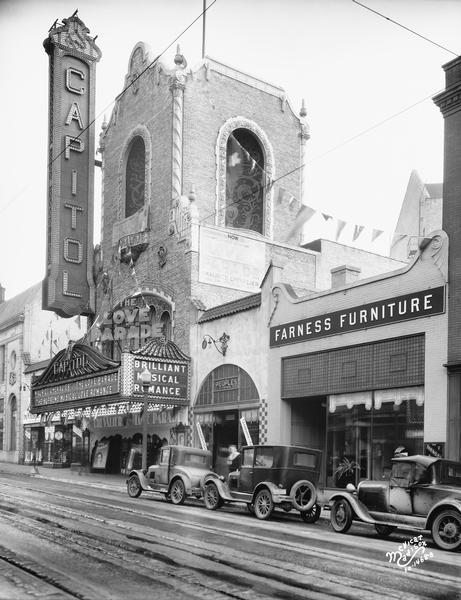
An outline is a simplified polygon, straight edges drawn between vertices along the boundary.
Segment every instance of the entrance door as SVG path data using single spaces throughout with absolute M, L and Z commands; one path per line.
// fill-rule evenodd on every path
M 234 445 L 238 447 L 238 429 L 239 425 L 238 416 L 238 410 L 233 411 L 217 412 L 214 414 L 215 418 L 213 432 L 213 462 L 215 471 L 220 475 L 227 476 L 229 471 L 228 466 L 228 449 L 230 445 Z

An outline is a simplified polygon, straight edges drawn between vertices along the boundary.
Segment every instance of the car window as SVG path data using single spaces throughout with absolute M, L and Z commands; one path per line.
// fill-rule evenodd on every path
M 316 456 L 312 454 L 303 452 L 294 452 L 293 457 L 293 465 L 296 466 L 315 468 L 316 464 Z
M 461 485 L 461 464 L 457 463 L 443 463 L 442 468 L 442 482 L 448 483 L 456 485 Z
M 252 467 L 253 465 L 254 452 L 254 448 L 243 449 L 242 467 L 243 466 L 248 467 Z
M 391 484 L 401 487 L 408 487 L 410 483 L 411 479 L 412 463 L 400 462 L 395 462 L 393 466 L 391 478 Z
M 415 465 L 413 482 L 416 483 L 422 484 L 426 483 L 430 483 L 430 474 L 429 469 L 417 463 Z
M 274 453 L 273 448 L 268 448 L 262 447 L 256 449 L 255 462 L 255 467 L 260 467 L 271 468 L 273 465 L 274 457 Z
M 207 456 L 203 455 L 199 455 L 190 453 L 186 453 L 184 456 L 184 463 L 185 465 L 194 466 L 202 466 L 206 465 L 207 461 Z
M 170 448 L 164 448 L 166 449 L 162 449 L 160 456 L 160 461 L 158 461 L 162 464 L 168 463 L 169 461 Z

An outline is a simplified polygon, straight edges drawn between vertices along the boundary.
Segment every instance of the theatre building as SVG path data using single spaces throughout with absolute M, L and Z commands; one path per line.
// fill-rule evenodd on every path
M 142 430 L 142 411 L 145 401 L 147 410 L 147 446 L 149 462 L 155 462 L 160 447 L 168 442 L 185 444 L 189 441 L 185 438 L 190 382 L 189 360 L 172 342 L 154 340 L 138 351 L 123 353 L 120 362 L 109 359 L 90 346 L 80 343 L 71 343 L 51 360 L 47 368 L 32 384 L 31 413 L 42 416 L 44 430 L 43 467 L 86 466 L 109 473 L 122 473 L 141 464 Z M 142 387 L 140 375 L 146 368 L 151 375 L 152 383 L 147 389 Z
M 270 316 L 268 375 L 268 442 L 280 442 L 310 446 L 324 451 L 323 482 L 330 488 L 363 478 L 379 479 L 387 476 L 395 449 L 401 444 L 411 453 L 444 455 L 447 433 L 447 332 L 446 293 L 448 258 L 448 242 L 446 234 L 440 231 L 435 233 L 408 267 L 377 277 L 345 284 L 348 267 L 336 270 L 332 290 L 301 297 L 280 281 L 280 269 L 273 267 L 263 287 L 262 296 L 266 314 Z

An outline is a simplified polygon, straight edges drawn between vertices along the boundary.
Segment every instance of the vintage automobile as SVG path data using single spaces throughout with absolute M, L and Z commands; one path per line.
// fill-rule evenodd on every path
M 211 459 L 211 452 L 190 447 L 172 445 L 161 447 L 158 464 L 150 466 L 146 472 L 142 470 L 134 470 L 130 472 L 126 481 L 128 495 L 133 498 L 139 497 L 143 491 L 147 491 L 163 493 L 166 499 L 175 504 L 182 504 L 188 496 L 199 498 L 203 492 L 203 478 L 210 473 Z
M 306 522 L 314 522 L 320 517 L 320 507 L 316 505 L 317 487 L 320 469 L 321 451 L 298 446 L 276 445 L 255 445 L 243 447 L 241 453 L 241 465 L 239 470 L 230 473 L 227 479 L 216 474 L 207 475 L 204 480 L 204 501 L 207 508 L 214 511 L 226 502 L 244 502 L 250 513 L 261 519 L 268 519 L 276 506 L 288 512 L 294 508 L 299 511 Z
M 437 547 L 446 550 L 457 550 L 461 545 L 461 463 L 427 456 L 416 455 L 407 457 L 394 458 L 389 481 L 374 481 L 366 480 L 360 482 L 357 489 L 351 484 L 344 490 L 334 493 L 329 500 L 331 511 L 331 525 L 335 531 L 346 533 L 354 520 L 374 524 L 378 535 L 387 538 L 397 527 L 415 530 L 429 530 Z

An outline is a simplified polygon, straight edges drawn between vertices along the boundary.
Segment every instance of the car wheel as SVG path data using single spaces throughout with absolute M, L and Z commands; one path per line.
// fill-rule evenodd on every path
M 301 512 L 310 510 L 315 504 L 317 492 L 315 486 L 309 481 L 303 480 L 295 483 L 290 492 L 292 499 L 293 506 Z
M 336 532 L 345 533 L 350 529 L 352 522 L 352 509 L 348 501 L 342 498 L 334 501 L 331 511 L 330 518 L 332 527 Z
M 434 541 L 439 548 L 452 551 L 457 550 L 461 545 L 461 513 L 456 510 L 446 509 L 437 514 L 433 522 L 431 531 Z
M 274 504 L 271 493 L 267 488 L 262 488 L 256 495 L 254 502 L 254 510 L 255 516 L 259 519 L 264 520 L 269 519 L 274 509 Z
M 224 502 L 220 496 L 219 491 L 215 483 L 211 482 L 205 486 L 204 495 L 204 502 L 207 509 L 211 510 L 215 510 L 221 507 Z
M 315 523 L 320 517 L 321 512 L 321 508 L 319 504 L 314 504 L 314 506 L 309 510 L 300 512 L 301 519 L 306 523 Z
M 176 505 L 183 504 L 186 498 L 186 493 L 184 484 L 181 479 L 175 479 L 171 485 L 170 492 L 171 502 Z
M 132 498 L 136 498 L 140 496 L 142 492 L 142 489 L 140 481 L 137 475 L 133 475 L 128 479 L 127 486 L 127 491 L 128 495 Z
M 379 537 L 384 538 L 388 537 L 389 535 L 397 529 L 397 527 L 383 524 L 375 524 L 375 529 Z

